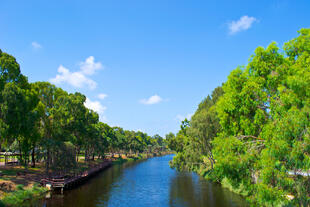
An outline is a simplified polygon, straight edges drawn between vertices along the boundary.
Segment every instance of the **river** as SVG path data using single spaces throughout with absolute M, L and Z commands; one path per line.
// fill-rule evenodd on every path
M 69 207 L 98 207 L 102 206 L 117 207 L 164 207 L 168 206 L 183 207 L 191 206 L 192 207 L 207 206 L 213 207 L 246 206 L 245 200 L 239 196 L 221 187 L 220 185 L 209 182 L 194 173 L 186 172 L 179 172 L 170 168 L 168 163 L 172 159 L 173 155 L 152 158 L 142 161 L 130 162 L 113 166 L 94 177 L 81 186 L 69 191 L 65 191 L 63 195 L 59 194 L 53 194 L 47 195 L 45 199 L 38 201 L 34 206 L 58 207 L 62 206 Z

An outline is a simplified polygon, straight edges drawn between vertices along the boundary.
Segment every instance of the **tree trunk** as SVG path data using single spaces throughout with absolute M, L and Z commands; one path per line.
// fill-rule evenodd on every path
M 85 150 L 85 161 L 88 161 L 89 159 L 89 151 L 88 146 Z
M 32 163 L 31 167 L 33 167 L 34 169 L 35 165 L 35 145 L 32 150 L 32 156 L 31 154 L 32 158 Z
M 50 151 L 51 150 L 47 149 L 46 156 L 46 174 L 50 173 L 49 172 L 49 167 L 50 155 Z
M 214 160 L 209 156 L 208 155 L 209 162 L 210 160 L 211 168 L 213 171 L 213 166 Z
M 25 164 L 23 162 L 23 158 L 22 154 L 21 145 L 20 141 L 18 141 L 19 145 L 19 149 L 20 155 L 19 153 L 20 159 L 21 164 Z M 15 159 L 14 160 L 15 162 Z
M 78 162 L 79 158 L 80 151 L 80 147 L 77 147 L 76 154 L 77 152 L 76 158 L 76 162 Z

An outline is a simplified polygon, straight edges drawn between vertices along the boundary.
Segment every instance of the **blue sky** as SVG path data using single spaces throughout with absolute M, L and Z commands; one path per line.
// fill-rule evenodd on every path
M 266 46 L 273 41 L 278 42 L 280 47 L 286 41 L 297 36 L 297 30 L 304 27 L 310 27 L 310 1 L 306 0 L 290 1 L 286 0 L 236 1 L 225 0 L 219 1 L 146 0 L 100 1 L 34 1 L 0 0 L 0 49 L 16 57 L 21 66 L 22 73 L 28 76 L 30 82 L 39 81 L 50 81 L 70 92 L 79 91 L 87 96 L 87 106 L 98 111 L 101 120 L 113 126 L 120 126 L 126 129 L 141 130 L 151 135 L 157 134 L 164 135 L 170 131 L 177 132 L 181 120 L 193 113 L 202 99 L 223 82 L 231 71 L 239 65 L 244 65 L 257 46 Z

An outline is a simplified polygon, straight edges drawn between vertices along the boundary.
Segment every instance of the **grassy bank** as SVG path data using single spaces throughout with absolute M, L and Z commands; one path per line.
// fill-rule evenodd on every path
M 17 190 L 9 193 L 5 193 L 2 200 L 0 202 L 0 206 L 26 206 L 28 205 L 27 200 L 28 202 L 36 198 L 38 198 L 43 194 L 48 191 L 48 189 L 44 187 L 39 187 L 38 185 L 34 185 L 33 187 L 25 190 L 23 185 L 18 185 L 17 188 Z
M 114 164 L 120 164 L 131 161 L 135 161 L 143 159 L 151 158 L 152 157 L 158 156 L 161 154 L 151 154 L 153 155 L 149 154 L 141 153 L 139 155 L 129 156 L 131 157 L 122 156 L 118 157 L 114 160 L 111 162 Z
M 24 167 L 20 166 L 1 166 L 0 171 L 1 176 L 0 177 L 0 206 L 29 206 L 28 203 L 35 198 L 38 198 L 49 189 L 43 187 L 39 187 L 38 181 L 44 176 L 44 168 L 40 163 L 36 166 L 38 167 L 25 169 Z
M 134 161 L 144 159 L 150 158 L 158 156 L 162 156 L 170 154 L 171 154 L 175 153 L 171 151 L 167 151 L 165 152 L 160 152 L 151 154 L 141 153 L 139 155 L 135 155 L 133 156 L 127 157 L 123 155 L 119 157 L 118 157 L 114 160 L 111 162 L 114 164 L 120 164 L 130 161 Z

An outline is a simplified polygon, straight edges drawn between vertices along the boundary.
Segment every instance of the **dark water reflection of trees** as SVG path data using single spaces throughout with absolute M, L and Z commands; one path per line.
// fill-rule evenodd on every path
M 176 207 L 189 206 L 207 206 L 214 207 L 237 206 L 245 206 L 248 204 L 242 198 L 235 194 L 230 192 L 219 185 L 214 183 L 209 182 L 202 178 L 192 173 L 186 172 L 181 172 L 171 180 L 170 190 L 169 201 L 170 206 Z
M 76 207 L 101 206 L 101 205 L 105 206 L 109 199 L 112 186 L 117 180 L 121 179 L 124 169 L 128 169 L 138 163 L 139 161 L 135 163 L 125 163 L 120 165 L 116 165 L 110 168 L 103 173 L 99 175 L 95 178 L 89 180 L 77 188 L 73 189 L 69 191 L 65 191 L 63 195 L 56 193 L 50 194 L 51 197 L 44 199 L 36 203 L 35 206 L 42 206 L 47 207 L 51 206 L 68 207 Z M 45 196 L 49 197 L 49 195 Z

